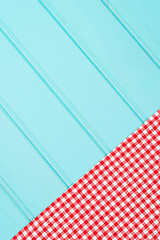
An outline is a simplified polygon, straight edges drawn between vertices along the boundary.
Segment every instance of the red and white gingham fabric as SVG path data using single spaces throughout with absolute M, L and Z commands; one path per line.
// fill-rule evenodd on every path
M 81 239 L 102 240 L 120 240 L 129 239 L 133 240 L 140 239 L 160 239 L 160 111 L 158 111 L 136 131 L 100 162 L 69 189 L 15 236 L 12 240 L 19 240 L 24 239 L 31 240 L 49 240 L 53 239 L 64 240 Z

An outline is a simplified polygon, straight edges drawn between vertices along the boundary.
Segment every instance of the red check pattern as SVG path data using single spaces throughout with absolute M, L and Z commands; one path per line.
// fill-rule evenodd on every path
M 15 236 L 12 240 L 19 240 L 24 239 L 31 240 L 49 240 L 53 239 L 62 240 L 87 239 L 96 240 L 113 240 L 160 239 L 160 111 L 158 111 L 137 130 L 108 155 L 93 168 L 38 216 Z

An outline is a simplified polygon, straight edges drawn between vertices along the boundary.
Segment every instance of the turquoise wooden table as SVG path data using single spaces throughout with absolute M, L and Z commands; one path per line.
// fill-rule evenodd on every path
M 0 0 L 0 177 L 0 240 L 10 240 L 15 234 L 34 218 L 89 170 L 136 129 L 160 107 L 160 32 L 159 28 L 160 20 L 160 4 L 158 0 L 151 1 L 129 0 L 103 0 L 82 0 L 78 1 L 70 0 Z

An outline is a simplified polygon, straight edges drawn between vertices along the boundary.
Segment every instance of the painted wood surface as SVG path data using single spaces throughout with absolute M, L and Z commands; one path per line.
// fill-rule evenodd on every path
M 160 107 L 159 45 L 157 45 L 159 34 L 158 25 L 160 18 L 157 13 L 160 8 L 160 2 L 156 1 L 152 9 L 149 2 L 136 1 L 132 12 L 133 1 L 112 1 L 90 0 L 86 1 L 62 0 L 0 0 L 0 151 L 0 173 L 1 177 L 0 200 L 0 239 L 5 240 L 9 239 L 50 204 L 75 182 L 136 129 Z M 143 42 L 138 43 L 139 38 L 130 31 L 131 26 Z M 110 7 L 114 5 L 115 11 Z M 121 22 L 123 17 L 126 22 Z

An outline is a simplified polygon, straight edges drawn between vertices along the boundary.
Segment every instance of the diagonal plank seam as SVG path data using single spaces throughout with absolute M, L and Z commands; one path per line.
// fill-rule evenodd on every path
M 47 12 L 51 17 L 60 27 L 73 42 L 78 48 L 82 53 L 96 69 L 101 75 L 103 78 L 116 93 L 120 98 L 133 113 L 141 122 L 142 123 L 147 120 L 147 116 L 146 115 L 143 111 L 126 92 L 116 79 L 109 72 L 106 68 L 89 48 L 83 41 L 75 32 L 63 18 L 54 6 L 47 0 L 37 0 L 41 5 Z
M 87 135 L 99 149 L 103 154 L 105 156 L 110 150 L 109 146 L 108 146 L 96 132 L 93 128 L 82 115 L 76 108 L 69 100 L 60 89 L 48 75 L 38 63 L 25 48 L 15 36 L 9 29 L 2 20 L 0 20 L 0 24 L 1 26 L 0 30 L 1 32 L 5 37 L 12 45 L 16 50 L 23 58 L 29 65 L 36 74 L 42 81 L 50 91 L 56 98 L 67 111 L 74 119 L 79 125 Z
M 117 20 L 128 33 L 141 48 L 144 52 L 159 69 L 160 69 L 160 60 L 150 48 L 146 43 L 139 35 L 130 25 L 116 9 L 110 2 L 111 1 L 105 0 L 101 0 L 104 5 L 111 13 Z
M 0 176 L 0 185 L 3 191 L 9 198 L 16 207 L 26 219 L 27 219 L 28 223 L 34 219 L 35 217 L 27 207 L 22 201 L 19 197 L 13 190 L 2 176 Z
M 2 111 L 6 116 L 14 125 L 31 145 L 34 149 L 47 164 L 51 169 L 59 178 L 66 187 L 67 188 L 68 188 L 73 184 L 71 181 L 64 172 L 56 163 L 54 160 L 45 149 L 38 141 L 24 124 L 19 118 L 13 111 L 1 96 L 0 99 L 0 108 Z

